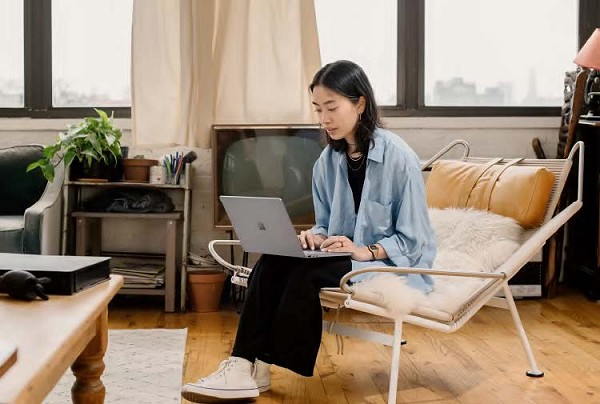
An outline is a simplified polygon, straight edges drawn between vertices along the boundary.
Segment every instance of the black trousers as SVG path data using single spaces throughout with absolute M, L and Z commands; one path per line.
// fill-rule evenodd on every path
M 304 376 L 312 376 L 322 335 L 322 314 L 319 297 L 319 288 L 338 286 L 341 278 L 352 269 L 350 257 L 339 257 L 307 259 L 267 255 L 263 255 L 257 262 L 249 278 L 247 294 L 242 310 L 232 355 L 244 358 L 252 362 L 257 358 L 265 362 L 286 368 Z

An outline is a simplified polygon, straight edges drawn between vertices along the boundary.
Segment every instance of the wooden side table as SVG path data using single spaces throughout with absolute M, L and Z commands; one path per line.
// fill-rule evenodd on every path
M 165 283 L 164 288 L 122 288 L 119 294 L 154 295 L 165 295 L 165 312 L 175 312 L 177 264 L 177 244 L 178 226 L 182 216 L 182 212 L 160 213 L 121 213 L 99 212 L 75 211 L 70 214 L 76 219 L 76 255 L 85 255 L 89 242 L 89 238 L 93 238 L 92 249 L 92 255 L 99 255 L 101 248 L 101 228 L 102 218 L 154 220 L 164 221 L 165 227 Z

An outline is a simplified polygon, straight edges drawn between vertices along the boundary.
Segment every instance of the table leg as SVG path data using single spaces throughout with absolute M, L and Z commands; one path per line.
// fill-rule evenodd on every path
M 76 380 L 71 390 L 72 399 L 73 403 L 100 404 L 104 403 L 105 395 L 105 387 L 100 379 L 105 367 L 103 359 L 107 347 L 108 333 L 108 309 L 105 309 L 100 315 L 96 321 L 96 334 L 88 344 L 72 366 L 71 368 L 76 378 Z

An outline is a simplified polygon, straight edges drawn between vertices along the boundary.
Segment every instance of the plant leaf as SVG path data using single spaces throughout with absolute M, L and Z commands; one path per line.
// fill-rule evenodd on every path
M 102 110 L 94 108 L 95 110 L 101 118 L 103 122 L 105 122 L 109 120 L 107 113 Z
M 75 157 L 75 153 L 73 150 L 69 150 L 67 151 L 66 151 L 63 158 L 64 158 L 64 163 L 65 167 L 67 167 L 71 164 Z
M 45 164 L 46 164 L 46 160 L 45 159 L 41 159 L 39 160 L 29 164 L 27 167 L 26 172 L 28 172 L 38 167 L 40 167 Z
M 40 166 L 42 170 L 42 172 L 44 176 L 49 182 L 53 182 L 55 175 L 54 165 L 50 164 L 48 165 L 44 165 Z

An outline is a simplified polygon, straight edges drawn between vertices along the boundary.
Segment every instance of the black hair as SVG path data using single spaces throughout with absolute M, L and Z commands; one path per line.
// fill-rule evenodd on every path
M 365 108 L 360 117 L 356 131 L 356 151 L 366 154 L 372 139 L 374 130 L 378 127 L 382 127 L 379 115 L 379 111 L 375 99 L 373 90 L 368 78 L 362 68 L 353 62 L 345 60 L 340 60 L 325 65 L 316 73 L 309 87 L 311 94 L 316 86 L 320 85 L 329 89 L 347 98 L 353 103 L 357 104 L 361 95 L 365 100 Z M 346 140 L 333 140 L 330 136 L 326 134 L 327 141 L 335 151 L 346 151 L 348 147 Z

